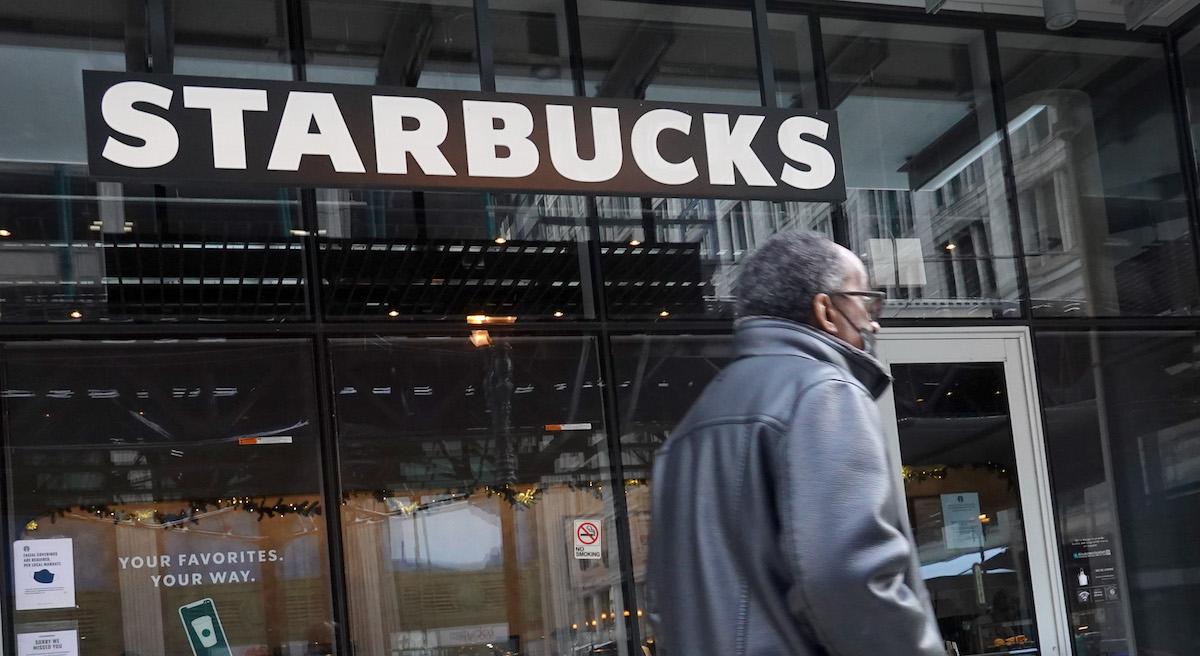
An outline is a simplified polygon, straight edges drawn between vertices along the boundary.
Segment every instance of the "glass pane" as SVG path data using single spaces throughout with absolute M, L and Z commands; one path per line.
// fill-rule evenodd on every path
M 597 203 L 602 239 L 602 264 L 608 313 L 613 318 L 647 320 L 715 319 L 733 317 L 735 300 L 733 289 L 741 265 L 759 245 L 775 233 L 790 230 L 816 230 L 832 237 L 830 204 L 818 203 L 665 198 L 599 197 Z
M 790 14 L 768 14 L 771 42 L 771 52 L 774 62 L 774 73 L 777 91 L 777 106 L 783 108 L 816 108 L 818 103 L 811 42 L 810 23 L 806 16 Z
M 288 80 L 293 78 L 294 71 L 290 59 L 290 46 L 283 0 L 209 0 L 205 2 L 173 2 L 171 16 L 174 22 L 174 74 L 183 75 Z
M 602 417 L 600 380 L 594 341 L 589 338 L 517 338 L 475 334 L 440 338 L 334 340 L 332 350 L 342 474 L 343 522 L 352 638 L 360 654 L 525 654 L 541 656 L 593 653 L 626 654 L 625 614 L 613 511 L 607 440 Z M 574 549 L 577 522 L 595 522 L 600 547 L 583 559 Z
M 1035 316 L 1171 315 L 1200 313 L 1200 296 L 1180 167 L 1179 150 L 1162 44 L 1053 37 L 1028 34 L 999 34 L 1000 56 L 1003 71 L 1025 252 Z
M 580 24 L 587 96 L 599 97 L 642 98 L 649 100 L 744 105 L 761 105 L 751 17 L 748 10 L 713 9 L 606 0 L 591 0 L 580 5 Z
M 841 20 L 822 20 L 832 106 L 838 111 L 848 194 L 846 204 L 851 248 L 865 261 L 874 284 L 888 292 L 885 317 L 1012 318 L 1020 315 L 1018 286 L 1001 156 L 987 71 L 986 50 L 983 31 Z
M 893 364 L 894 390 L 906 495 L 923 576 L 945 640 L 956 642 L 962 655 L 1037 653 L 1037 634 L 1014 450 L 1003 363 L 955 364 Z
M 497 91 L 504 92 L 555 95 L 574 95 L 574 89 L 566 17 L 562 0 L 490 0 L 488 4 L 494 42 L 494 59 Z
M 1200 333 L 1195 331 L 1122 333 L 1044 333 L 1037 335 L 1038 366 L 1066 582 L 1077 656 L 1139 654 L 1187 654 L 1196 650 L 1196 619 L 1200 614 L 1196 582 L 1185 573 L 1200 569 L 1200 526 L 1192 519 L 1200 515 Z M 1081 570 L 1090 584 L 1099 580 L 1103 594 L 1082 597 Z
M 631 536 L 631 558 L 639 608 L 646 602 L 647 562 L 651 504 L 651 473 L 655 453 L 706 386 L 733 358 L 732 341 L 729 336 L 639 336 L 613 337 L 613 353 L 621 427 L 621 449 Z M 653 650 L 655 638 L 654 627 L 642 610 L 637 610 L 639 633 L 645 650 Z
M 0 32 L 0 76 L 25 91 L 0 104 L 0 119 L 12 128 L 0 135 L 0 321 L 24 322 L 281 320 L 306 317 L 301 240 L 291 232 L 300 227 L 295 193 L 291 190 L 213 185 L 158 186 L 94 180 L 87 176 L 81 74 L 85 69 L 124 70 L 127 62 L 144 67 L 144 44 L 125 21 L 146 20 L 142 9 L 131 4 L 96 2 L 73 8 L 42 3 L 5 3 L 0 9 L 0 20 L 21 20 L 29 30 L 19 33 Z M 224 72 L 237 75 L 235 55 L 247 54 L 253 66 L 279 55 L 278 48 L 231 50 L 188 30 L 201 28 L 200 13 L 187 9 L 177 15 L 181 56 L 215 57 Z M 246 11 L 261 18 L 263 3 L 250 3 Z M 81 22 L 67 19 L 73 10 Z
M 375 84 L 440 89 L 479 90 L 479 69 L 473 7 L 471 0 L 439 2 L 402 2 L 387 0 L 305 0 L 304 7 L 312 33 L 306 36 L 308 81 L 371 85 Z
M 827 204 L 693 199 L 602 197 L 596 199 L 601 231 L 605 293 L 609 316 L 622 319 L 659 320 L 731 317 L 733 303 L 732 285 L 740 262 L 770 235 L 785 229 L 814 229 L 831 232 Z M 581 24 L 587 93 L 592 96 L 747 105 L 761 105 L 751 17 L 748 11 L 653 5 L 622 2 L 594 2 L 581 7 Z M 779 36 L 807 45 L 807 32 Z M 811 61 L 804 70 L 794 70 L 795 76 L 812 80 Z
M 2 347 L 4 421 L 8 462 L 7 517 L 15 554 L 60 553 L 44 566 L 25 567 L 15 589 L 15 620 L 17 634 L 40 630 L 77 631 L 81 654 L 190 654 L 186 608 L 208 598 L 215 605 L 217 636 L 236 654 L 333 653 L 329 578 L 311 345 L 305 341 L 163 342 L 104 342 L 8 343 Z
M 332 318 L 403 319 L 443 319 L 461 322 L 476 314 L 504 321 L 565 320 L 595 317 L 587 249 L 586 204 L 582 197 L 534 194 L 474 194 L 318 189 L 317 196 L 326 315 Z

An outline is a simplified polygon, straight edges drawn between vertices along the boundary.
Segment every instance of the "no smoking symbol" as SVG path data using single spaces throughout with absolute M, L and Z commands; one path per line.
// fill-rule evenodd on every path
M 599 539 L 599 529 L 594 523 L 588 522 L 584 522 L 579 525 L 577 531 L 577 538 L 581 544 L 588 545 L 594 545 Z

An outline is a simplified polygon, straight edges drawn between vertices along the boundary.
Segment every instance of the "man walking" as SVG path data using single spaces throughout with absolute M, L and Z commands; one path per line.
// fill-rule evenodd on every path
M 737 284 L 739 320 L 735 329 L 736 360 L 709 385 L 656 457 L 653 480 L 653 504 L 649 575 L 659 645 L 668 656 L 944 656 L 945 651 L 917 566 L 897 464 L 891 460 L 874 403 L 891 379 L 872 356 L 883 295 L 869 290 L 865 267 L 853 253 L 814 233 L 782 233 L 772 238 L 746 262 Z

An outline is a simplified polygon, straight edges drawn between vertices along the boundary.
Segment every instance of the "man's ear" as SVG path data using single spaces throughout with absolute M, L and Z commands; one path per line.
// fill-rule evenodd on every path
M 810 323 L 813 327 L 833 335 L 838 335 L 838 329 L 836 324 L 833 320 L 832 314 L 838 310 L 833 306 L 832 299 L 828 294 L 822 293 L 815 295 L 812 302 Z

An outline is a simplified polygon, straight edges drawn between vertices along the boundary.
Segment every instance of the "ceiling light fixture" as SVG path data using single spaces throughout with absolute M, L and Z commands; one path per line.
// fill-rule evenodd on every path
M 634 239 L 629 242 L 630 247 L 636 247 L 640 246 L 642 242 L 639 240 Z
M 493 345 L 488 330 L 475 330 L 470 333 L 469 341 L 472 345 L 479 348 Z
M 1047 29 L 1057 31 L 1071 27 L 1078 21 L 1079 17 L 1075 0 L 1043 0 L 1045 23 Z
M 399 311 L 393 309 L 388 312 L 388 316 L 394 318 L 399 316 L 400 315 Z
M 495 238 L 495 243 L 499 245 L 503 245 L 507 243 L 507 238 L 506 238 L 502 236 Z
M 483 314 L 476 314 L 466 316 L 466 322 L 471 325 L 506 324 L 514 324 L 517 320 L 517 316 L 491 316 Z
M 659 313 L 660 318 L 666 318 L 670 316 L 670 312 L 666 310 L 664 310 Z
M 80 319 L 84 316 L 83 315 L 80 311 L 77 310 L 70 312 L 69 317 L 73 319 Z
M 949 251 L 953 251 L 957 248 L 956 244 L 952 242 L 950 242 L 945 246 L 945 250 Z
M 552 315 L 556 318 L 563 318 L 565 314 L 561 311 L 555 311 Z
M 5 238 L 10 237 L 12 234 L 9 230 L 5 229 L 0 229 L 0 237 Z

